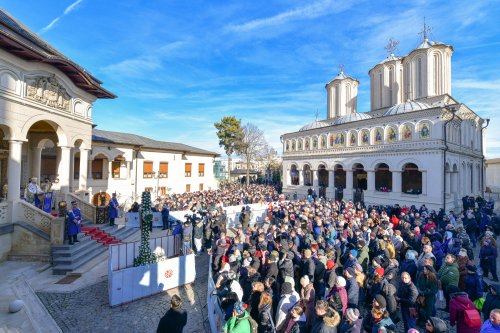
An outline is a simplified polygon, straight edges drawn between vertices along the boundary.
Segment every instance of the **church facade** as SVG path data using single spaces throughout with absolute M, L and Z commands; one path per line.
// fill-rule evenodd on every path
M 326 85 L 327 106 L 326 119 L 305 125 L 299 131 L 282 135 L 284 193 L 304 197 L 311 188 L 319 195 L 330 198 L 363 200 L 366 205 L 424 205 L 433 209 L 452 209 L 461 205 L 461 197 L 467 195 L 482 195 L 484 187 L 484 167 L 483 140 L 488 120 L 483 119 L 467 106 L 453 98 L 451 92 L 451 59 L 453 47 L 444 43 L 429 41 L 424 27 L 424 38 L 421 44 L 406 56 L 396 56 L 392 53 L 369 71 L 371 111 L 358 113 L 357 102 L 358 80 L 347 75 L 342 71 Z

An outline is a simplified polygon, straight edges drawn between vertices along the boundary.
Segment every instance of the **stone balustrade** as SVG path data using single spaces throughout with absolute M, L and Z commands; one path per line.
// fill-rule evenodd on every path
M 84 218 L 90 221 L 94 224 L 96 223 L 96 207 L 90 203 L 87 202 L 83 200 L 78 196 L 74 194 L 70 193 L 71 194 L 68 194 L 68 209 L 71 209 L 69 202 L 73 201 L 73 200 L 77 202 L 81 212 L 83 218 Z

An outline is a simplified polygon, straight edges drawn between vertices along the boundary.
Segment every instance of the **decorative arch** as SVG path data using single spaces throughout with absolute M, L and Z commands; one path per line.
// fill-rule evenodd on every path
M 311 148 L 313 150 L 317 150 L 319 147 L 318 140 L 318 136 L 314 136 L 312 137 Z
M 358 132 L 355 130 L 350 130 L 348 134 L 348 142 L 349 146 L 358 146 L 359 141 L 358 140 Z
M 313 178 L 312 169 L 310 165 L 309 164 L 305 164 L 302 169 L 304 182 L 304 186 L 312 186 L 313 184 Z
M 318 184 L 319 186 L 324 188 L 328 187 L 329 179 L 329 172 L 327 168 L 327 164 L 322 162 L 321 161 L 317 168 L 318 178 Z
M 392 192 L 392 172 L 389 165 L 386 161 L 375 163 L 374 171 L 375 179 L 375 190 L 381 192 Z
M 401 191 L 404 193 L 417 195 L 422 193 L 422 172 L 416 163 L 410 162 L 403 164 L 401 178 L 402 176 L 401 187 L 402 185 Z
M 320 137 L 320 141 L 319 143 L 320 149 L 326 149 L 327 147 L 327 136 L 325 135 L 321 135 Z
M 419 139 L 424 140 L 430 139 L 431 138 L 432 122 L 428 120 L 422 120 L 417 123 L 418 135 Z
M 0 89 L 9 91 L 15 94 L 20 95 L 21 93 L 21 88 L 20 79 L 18 75 L 14 72 L 9 69 L 5 68 L 1 70 L 0 71 Z
M 389 143 L 393 143 L 397 141 L 398 139 L 398 131 L 397 127 L 393 125 L 390 125 L 385 128 L 385 141 Z
M 335 162 L 333 167 L 334 171 L 334 179 L 335 187 L 338 189 L 342 189 L 346 188 L 346 170 L 344 165 L 340 162 Z
M 285 152 L 291 151 L 290 150 L 290 140 L 286 140 L 285 147 Z
M 75 147 L 79 147 L 81 149 L 89 149 L 92 147 L 91 143 L 89 143 L 87 139 L 80 135 L 75 135 L 77 136 L 72 137 L 71 142 L 73 142 L 73 146 Z
M 307 136 L 304 140 L 304 150 L 310 150 L 311 148 L 311 139 L 308 137 Z
M 73 99 L 73 112 L 74 114 L 79 116 L 84 117 L 86 116 L 86 111 L 87 111 L 84 103 L 81 99 L 77 98 Z
M 373 170 L 375 170 L 378 164 L 384 163 L 388 165 L 390 169 L 390 170 L 394 170 L 394 164 L 387 160 L 383 159 L 376 159 L 369 167 Z
M 400 135 L 401 141 L 412 141 L 413 139 L 413 134 L 415 130 L 414 124 L 410 123 L 411 122 L 407 122 L 402 124 L 401 124 L 399 132 L 400 132 Z
M 58 140 L 58 146 L 68 146 L 68 139 L 66 133 L 68 132 L 59 124 L 51 120 L 47 119 L 47 115 L 36 115 L 27 120 L 24 125 L 21 131 L 20 138 L 22 140 L 27 140 L 29 131 L 32 126 L 39 121 L 43 121 L 49 124 L 53 128 L 56 133 Z
M 296 151 L 296 139 L 293 139 L 291 145 L 291 149 L 292 151 Z
M 303 138 L 299 138 L 298 140 L 297 138 L 297 149 L 298 151 L 302 151 L 304 148 L 304 140 Z
M 12 132 L 12 130 L 9 126 L 4 124 L 0 124 L 0 129 L 3 133 L 3 137 L 1 138 L 0 139 L 7 140 L 13 139 L 17 136 Z
M 371 135 L 373 144 L 383 144 L 384 138 L 384 131 L 382 127 L 376 127 L 371 130 Z
M 412 158 L 407 158 L 399 162 L 398 166 L 398 170 L 402 170 L 403 166 L 408 163 L 412 163 L 418 166 L 419 170 L 423 170 L 423 167 L 420 161 L 417 160 Z
M 300 178 L 299 175 L 299 171 L 297 165 L 298 164 L 292 163 L 290 169 L 290 173 L 291 185 L 299 185 Z
M 369 145 L 370 143 L 370 133 L 368 129 L 362 129 L 359 133 L 359 141 L 361 144 L 362 145 Z

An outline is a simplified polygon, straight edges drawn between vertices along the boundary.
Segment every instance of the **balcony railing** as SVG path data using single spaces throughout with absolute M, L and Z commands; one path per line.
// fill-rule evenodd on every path
M 153 178 L 155 174 L 154 172 L 144 172 L 143 174 L 143 178 Z

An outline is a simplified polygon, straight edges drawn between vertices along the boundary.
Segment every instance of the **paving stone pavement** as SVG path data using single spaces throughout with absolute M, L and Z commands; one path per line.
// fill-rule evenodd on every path
M 183 307 L 188 311 L 188 323 L 184 329 L 185 333 L 210 333 L 207 317 L 206 300 L 209 257 L 205 254 L 196 257 L 196 281 L 192 284 L 112 308 L 109 305 L 107 280 L 100 282 L 70 293 L 58 293 L 38 292 L 37 295 L 63 332 L 94 333 L 100 332 L 139 333 L 155 332 L 160 319 L 170 307 L 170 297 L 177 293 L 183 300 Z

